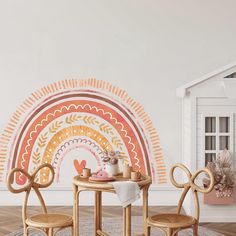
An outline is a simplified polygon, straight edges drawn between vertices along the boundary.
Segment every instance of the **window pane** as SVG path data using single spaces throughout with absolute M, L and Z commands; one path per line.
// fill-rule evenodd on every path
M 205 132 L 209 133 L 213 133 L 216 132 L 216 117 L 206 117 L 205 120 Z
M 224 150 L 225 149 L 229 150 L 230 149 L 229 144 L 230 137 L 228 136 L 220 136 L 219 142 L 220 140 L 220 144 L 219 147 L 220 145 L 220 150 Z
M 214 136 L 205 136 L 205 150 L 216 150 L 216 137 Z
M 219 118 L 220 132 L 222 133 L 226 133 L 230 132 L 230 131 L 229 122 L 230 124 L 229 119 L 231 118 L 227 117 L 221 117 Z
M 216 154 L 214 153 L 209 153 L 205 154 L 205 165 L 206 167 L 208 162 L 213 162 L 216 158 Z

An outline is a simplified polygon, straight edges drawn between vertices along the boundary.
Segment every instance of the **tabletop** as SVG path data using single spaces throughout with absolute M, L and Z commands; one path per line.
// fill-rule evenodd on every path
M 97 182 L 91 181 L 90 182 L 89 178 L 84 178 L 79 176 L 75 176 L 73 179 L 73 184 L 81 187 L 86 188 L 105 190 L 114 190 L 114 188 L 111 182 Z M 147 185 L 151 184 L 152 181 L 150 176 L 144 175 L 142 175 L 140 181 L 135 182 L 141 187 L 139 188 L 141 188 Z M 129 179 L 123 177 L 122 174 L 118 174 L 120 175 L 115 176 L 115 180 L 113 181 L 112 182 L 117 181 L 129 181 Z

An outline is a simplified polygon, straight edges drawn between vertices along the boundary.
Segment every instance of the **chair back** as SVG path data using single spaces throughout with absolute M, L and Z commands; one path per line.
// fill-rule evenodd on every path
M 51 185 L 54 179 L 54 177 L 55 173 L 53 168 L 52 165 L 46 163 L 41 165 L 34 171 L 32 175 L 31 175 L 23 169 L 19 168 L 15 168 L 11 170 L 8 176 L 7 185 L 9 191 L 16 194 L 19 193 L 26 192 L 22 209 L 22 215 L 24 224 L 27 217 L 27 206 L 30 193 L 30 192 L 32 188 L 34 189 L 37 196 L 42 207 L 43 211 L 46 215 L 47 209 L 45 203 L 41 194 L 39 190 L 41 188 L 46 188 Z M 39 171 L 44 168 L 49 168 L 50 172 L 49 173 L 51 172 L 51 177 L 50 177 L 48 182 L 42 183 L 40 183 L 36 182 L 36 177 L 39 172 Z M 20 188 L 15 188 L 13 187 L 14 179 L 14 174 L 18 172 L 21 172 L 18 174 L 26 176 L 26 177 L 28 181 L 26 185 L 24 187 Z
M 179 201 L 178 206 L 177 213 L 180 214 L 181 209 L 186 196 L 189 190 L 191 189 L 193 194 L 194 199 L 195 213 L 195 218 L 198 222 L 199 220 L 200 210 L 199 203 L 198 192 L 204 193 L 205 194 L 211 192 L 214 186 L 214 178 L 212 172 L 207 168 L 203 168 L 198 170 L 192 175 L 188 168 L 185 165 L 178 163 L 174 165 L 173 165 L 170 170 L 170 178 L 171 182 L 175 187 L 184 189 Z M 206 188 L 197 185 L 195 182 L 196 178 L 202 173 L 208 174 L 210 179 L 210 183 L 208 187 Z M 184 171 L 187 176 L 188 180 L 186 183 L 177 183 L 174 177 L 174 172 L 176 168 L 179 168 Z

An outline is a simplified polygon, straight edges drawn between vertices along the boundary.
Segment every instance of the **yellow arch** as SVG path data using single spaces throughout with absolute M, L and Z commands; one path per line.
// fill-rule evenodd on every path
M 43 156 L 42 163 L 51 163 L 52 161 L 53 155 L 56 149 L 60 144 L 60 143 L 69 138 L 75 136 L 84 136 L 88 137 L 96 142 L 101 146 L 103 150 L 107 150 L 110 151 L 113 149 L 111 145 L 105 136 L 104 136 L 99 132 L 91 128 L 86 126 L 79 125 L 77 126 L 73 126 L 67 127 L 61 130 L 54 135 L 48 143 Z M 40 183 L 47 182 L 49 177 L 50 172 L 49 171 L 47 167 L 46 169 L 42 169 L 40 173 Z

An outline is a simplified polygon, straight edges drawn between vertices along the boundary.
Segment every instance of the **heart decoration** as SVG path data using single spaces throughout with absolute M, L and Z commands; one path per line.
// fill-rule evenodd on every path
M 79 162 L 76 158 L 74 161 L 74 166 L 78 174 L 81 175 L 84 168 L 85 168 L 86 164 L 86 160 L 82 160 L 79 164 Z

